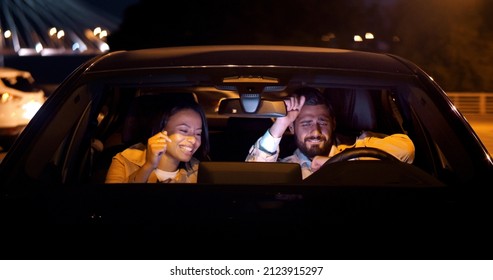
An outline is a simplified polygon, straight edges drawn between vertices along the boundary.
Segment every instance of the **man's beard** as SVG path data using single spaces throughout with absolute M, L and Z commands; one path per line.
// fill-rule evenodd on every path
M 324 136 L 319 136 L 321 137 L 309 137 L 305 138 L 303 142 L 298 140 L 297 141 L 297 146 L 301 152 L 311 159 L 316 156 L 319 155 L 324 156 L 328 156 L 331 148 L 331 142 L 327 140 Z M 307 141 L 311 139 L 317 139 L 324 142 L 322 146 L 318 145 L 310 145 L 310 147 L 307 146 Z

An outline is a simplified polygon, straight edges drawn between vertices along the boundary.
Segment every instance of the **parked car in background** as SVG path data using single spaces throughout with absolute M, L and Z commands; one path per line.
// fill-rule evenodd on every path
M 36 86 L 35 81 L 30 72 L 22 70 L 6 67 L 0 67 L 0 146 L 4 150 L 8 150 L 11 145 L 30 120 L 45 101 L 45 92 Z
M 74 71 L 54 92 L 24 130 L 0 164 L 0 216 L 1 258 L 50 258 L 201 259 L 213 257 L 217 259 L 310 259 L 477 258 L 481 252 L 491 256 L 493 235 L 488 222 L 492 219 L 491 186 L 493 163 L 490 155 L 467 121 L 436 82 L 415 64 L 395 55 L 335 49 L 287 46 L 195 46 L 111 52 L 91 59 Z M 277 162 L 263 163 L 244 162 L 250 147 L 272 124 L 273 118 L 284 116 L 286 112 L 283 98 L 300 86 L 317 87 L 331 100 L 336 113 L 337 133 L 354 140 L 363 130 L 387 134 L 406 133 L 415 144 L 415 161 L 410 164 L 382 157 L 377 160 L 351 160 L 368 154 L 367 150 L 354 150 L 302 180 L 299 165 Z M 149 137 L 151 119 L 169 101 L 193 96 L 204 107 L 207 116 L 211 146 L 209 159 L 202 159 L 197 184 L 105 184 L 105 176 L 113 156 L 127 147 Z M 287 132 L 281 143 L 281 158 L 294 152 L 294 138 Z

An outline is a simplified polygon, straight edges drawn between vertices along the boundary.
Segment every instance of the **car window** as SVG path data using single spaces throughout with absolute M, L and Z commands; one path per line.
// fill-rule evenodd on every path
M 136 98 L 148 95 L 192 94 L 205 110 L 209 128 L 210 146 L 210 160 L 218 162 L 244 162 L 252 146 L 272 125 L 274 118 L 258 117 L 237 117 L 219 114 L 218 109 L 221 100 L 240 97 L 236 86 L 223 87 L 210 81 L 196 84 L 186 80 L 186 69 L 162 71 L 159 75 L 154 75 L 156 81 L 148 82 L 149 76 L 139 77 L 116 76 L 111 78 L 104 77 L 91 80 L 67 93 L 62 102 L 52 102 L 38 119 L 46 120 L 43 127 L 33 127 L 40 130 L 27 154 L 26 173 L 30 179 L 55 178 L 60 182 L 102 183 L 114 155 L 138 141 L 146 139 L 141 136 L 126 140 L 125 121 Z M 389 78 L 384 75 L 367 75 L 357 79 L 348 79 L 344 76 L 336 76 L 330 71 L 316 70 L 309 76 L 296 70 L 288 76 L 290 82 L 270 88 L 261 97 L 270 100 L 282 100 L 303 81 L 308 84 L 319 89 L 335 108 L 337 124 L 336 131 L 344 140 L 353 141 L 363 131 L 372 131 L 385 134 L 402 133 L 410 137 L 416 147 L 416 155 L 412 165 L 444 182 L 452 182 L 474 177 L 474 162 L 468 161 L 468 152 L 448 121 L 442 116 L 440 106 L 420 86 L 407 76 Z M 296 149 L 296 142 L 292 134 L 286 132 L 280 143 L 279 156 L 282 158 L 293 154 Z M 209 70 L 217 76 L 231 77 L 223 68 L 216 72 Z M 194 69 L 189 76 L 195 79 L 198 70 Z M 200 80 L 219 80 L 201 76 Z M 276 76 L 269 72 L 269 76 Z
M 94 151 L 94 169 L 90 175 L 92 180 L 99 182 L 104 182 L 104 176 L 114 155 L 133 144 L 146 138 L 134 134 L 139 133 L 125 125 L 130 109 L 120 109 L 123 107 L 130 108 L 135 106 L 138 98 L 146 96 L 152 96 L 156 97 L 177 94 L 193 94 L 205 110 L 208 120 L 211 145 L 211 151 L 210 156 L 212 161 L 223 162 L 231 161 L 242 162 L 246 159 L 249 149 L 260 136 L 266 132 L 273 122 L 272 118 L 240 118 L 224 116 L 217 113 L 217 108 L 221 99 L 238 97 L 237 93 L 215 89 L 210 87 L 178 88 L 174 87 L 168 88 L 164 87 L 136 88 L 127 87 L 123 88 L 113 87 L 107 89 L 104 93 L 111 102 L 102 107 L 103 112 L 98 115 L 108 115 L 111 111 L 115 116 L 106 116 L 94 134 L 103 151 Z M 364 130 L 373 130 L 384 133 L 404 133 L 402 116 L 397 105 L 390 88 L 377 88 L 325 87 L 324 91 L 327 96 L 334 104 L 337 110 L 340 133 L 352 137 Z M 144 109 L 140 109 L 143 118 L 135 126 L 142 129 L 153 115 L 152 111 L 158 109 L 157 97 L 154 101 L 149 102 Z M 281 144 L 282 155 L 287 155 L 295 151 L 294 140 L 287 135 Z M 269 92 L 269 100 L 281 100 L 287 96 L 284 90 L 275 93 Z M 112 121 L 105 124 L 105 119 Z M 119 110 L 116 105 L 120 101 Z M 387 114 L 394 117 L 389 118 Z M 381 104 L 385 101 L 386 105 Z
M 414 136 L 417 145 L 427 142 L 425 147 L 419 147 L 423 151 L 428 151 L 434 155 L 433 157 L 441 167 L 433 171 L 445 181 L 452 185 L 457 178 L 453 175 L 456 171 L 463 174 L 459 175 L 470 178 L 474 177 L 474 164 L 470 159 L 460 137 L 457 137 L 453 127 L 447 119 L 441 114 L 437 104 L 420 88 L 411 87 L 412 94 L 408 95 L 409 101 L 409 109 L 411 113 L 411 118 L 408 124 Z
M 155 88 L 109 87 L 102 91 L 102 95 L 107 100 L 96 107 L 86 87 L 81 87 L 68 99 L 62 110 L 57 113 L 53 120 L 58 125 L 46 130 L 38 141 L 55 141 L 59 143 L 56 150 L 44 150 L 32 155 L 32 159 L 39 158 L 46 158 L 49 152 L 52 160 L 42 165 L 33 163 L 29 168 L 32 175 L 39 176 L 46 170 L 46 165 L 60 173 L 60 180 L 65 181 L 69 178 L 81 176 L 76 180 L 104 182 L 104 176 L 114 155 L 133 144 L 146 140 L 145 125 L 150 123 L 149 119 L 159 104 L 152 100 L 143 111 L 147 116 L 136 125 L 142 132 L 133 131 L 124 125 L 130 109 L 140 96 L 156 96 L 188 93 L 193 94 L 206 111 L 210 129 L 211 147 L 211 160 L 220 162 L 227 161 L 243 162 L 251 146 L 272 125 L 272 119 L 244 118 L 237 118 L 218 115 L 217 108 L 221 99 L 238 97 L 237 94 L 210 88 Z M 394 133 L 408 133 L 410 127 L 406 127 L 405 114 L 399 106 L 395 88 L 387 87 L 333 87 L 323 86 L 322 88 L 327 98 L 333 103 L 337 117 L 337 132 L 352 139 L 365 130 L 389 134 Z M 288 134 L 280 145 L 282 156 L 292 154 L 296 148 L 293 139 Z M 273 92 L 269 94 L 270 99 L 283 99 L 286 93 L 279 92 L 277 96 Z M 420 138 L 420 135 L 409 131 L 412 138 Z M 425 170 L 428 166 L 419 166 Z
M 26 171 L 28 175 L 34 178 L 41 178 L 45 177 L 58 178 L 59 182 L 63 182 L 70 173 L 74 172 L 75 168 L 71 168 L 73 162 L 81 161 L 77 153 L 86 147 L 80 145 L 85 134 L 92 130 L 86 130 L 88 127 L 93 100 L 87 87 L 83 86 L 76 89 L 65 101 L 62 106 L 43 116 L 50 119 L 50 125 L 45 126 L 35 141 L 37 145 L 47 147 L 42 149 L 33 149 L 28 158 L 26 167 Z

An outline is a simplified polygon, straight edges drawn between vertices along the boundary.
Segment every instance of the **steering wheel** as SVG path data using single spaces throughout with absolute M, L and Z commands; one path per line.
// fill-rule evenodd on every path
M 387 186 L 406 185 L 427 186 L 431 185 L 436 186 L 443 186 L 444 184 L 428 173 L 413 165 L 402 162 L 397 158 L 386 152 L 375 148 L 364 147 L 360 148 L 350 148 L 343 151 L 328 160 L 315 172 L 304 180 L 303 183 L 309 185 L 359 186 Z M 344 162 L 361 157 L 380 159 L 376 161 L 368 160 L 355 161 L 354 164 Z
M 349 148 L 344 150 L 338 154 L 332 157 L 321 166 L 325 166 L 329 164 L 337 162 L 346 161 L 362 157 L 368 157 L 383 160 L 389 161 L 400 162 L 398 159 L 389 153 L 379 149 L 370 147 L 363 147 L 359 148 Z

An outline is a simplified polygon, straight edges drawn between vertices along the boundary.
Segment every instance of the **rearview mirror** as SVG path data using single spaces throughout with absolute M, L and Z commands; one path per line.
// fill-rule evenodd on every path
M 251 106 L 244 107 L 245 102 L 241 102 L 240 98 L 228 98 L 220 101 L 218 110 L 218 114 L 222 115 L 226 115 L 236 117 L 259 118 L 283 117 L 287 114 L 285 105 L 284 101 L 275 101 L 260 99 L 254 111 L 253 109 L 252 111 Z

